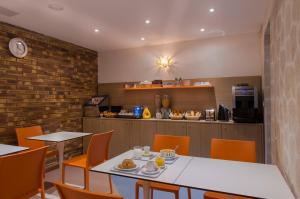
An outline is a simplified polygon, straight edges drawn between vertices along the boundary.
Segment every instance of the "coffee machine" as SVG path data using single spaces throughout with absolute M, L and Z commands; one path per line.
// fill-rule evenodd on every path
M 233 86 L 232 89 L 233 106 L 232 115 L 234 121 L 240 123 L 255 123 L 260 122 L 258 103 L 258 95 L 257 88 L 255 87 L 249 86 L 248 84 L 245 84 L 241 85 Z

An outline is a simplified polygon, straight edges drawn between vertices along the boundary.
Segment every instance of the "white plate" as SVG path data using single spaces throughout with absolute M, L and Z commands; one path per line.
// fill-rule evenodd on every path
M 119 164 L 114 166 L 114 169 L 122 171 L 133 171 L 139 168 L 139 167 L 135 162 L 136 166 L 134 168 L 126 169 L 122 169 L 118 167 L 119 165 Z M 120 164 L 121 164 L 121 163 L 120 162 Z
M 164 157 L 166 161 L 170 161 L 176 159 L 177 155 L 176 155 L 172 157 Z
M 154 154 L 152 153 L 147 153 L 149 154 L 143 153 L 142 156 L 145 157 L 150 157 Z
M 141 170 L 141 172 L 147 175 L 154 175 L 159 173 L 160 171 L 159 167 L 157 170 L 153 171 L 148 171 L 147 172 L 146 167 L 143 167 Z

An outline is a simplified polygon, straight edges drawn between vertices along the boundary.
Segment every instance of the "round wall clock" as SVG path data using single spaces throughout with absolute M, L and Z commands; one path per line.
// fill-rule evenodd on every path
M 18 38 L 14 38 L 10 40 L 9 45 L 9 49 L 12 54 L 16 57 L 21 58 L 25 57 L 27 55 L 28 49 L 27 45 L 22 39 Z

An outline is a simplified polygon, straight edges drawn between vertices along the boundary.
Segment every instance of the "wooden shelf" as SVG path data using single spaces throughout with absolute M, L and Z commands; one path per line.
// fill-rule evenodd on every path
M 154 90 L 169 89 L 193 89 L 208 88 L 213 88 L 213 86 L 211 85 L 204 85 L 202 86 L 178 86 L 162 87 L 146 87 L 130 88 L 125 88 L 126 91 L 143 90 Z

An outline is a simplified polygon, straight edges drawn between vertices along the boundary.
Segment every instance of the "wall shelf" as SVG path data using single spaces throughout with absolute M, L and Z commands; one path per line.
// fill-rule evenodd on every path
M 194 89 L 209 88 L 213 88 L 213 86 L 211 85 L 204 85 L 202 86 L 176 86 L 160 87 L 144 87 L 128 88 L 123 88 L 127 91 L 142 90 L 154 90 L 171 89 Z

